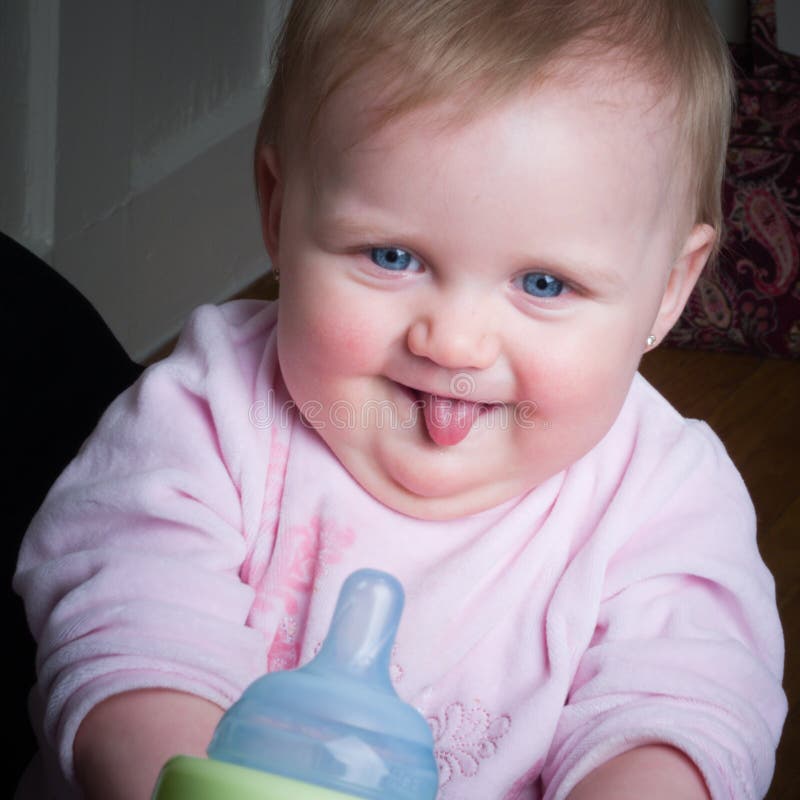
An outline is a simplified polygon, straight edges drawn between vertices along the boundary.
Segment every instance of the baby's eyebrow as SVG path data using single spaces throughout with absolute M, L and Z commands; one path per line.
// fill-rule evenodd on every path
M 318 235 L 323 239 L 337 242 L 341 239 L 348 240 L 348 243 L 360 245 L 404 246 L 413 248 L 415 244 L 419 244 L 425 237 L 420 233 L 410 229 L 400 228 L 396 224 L 388 225 L 382 225 L 380 221 L 364 220 L 358 215 L 343 215 L 339 213 L 328 215 L 320 215 L 315 224 Z
M 362 214 L 344 214 L 339 212 L 328 214 L 322 214 L 319 218 L 319 227 L 326 231 L 334 231 L 358 238 L 369 238 L 376 235 L 380 237 L 387 235 L 387 231 L 373 222 L 365 222 Z M 397 235 L 397 231 L 393 231 L 391 235 Z
M 592 264 L 582 261 L 565 258 L 555 261 L 548 258 L 537 257 L 533 259 L 534 269 L 540 272 L 551 272 L 555 275 L 581 285 L 592 287 L 602 285 L 604 289 L 621 289 L 626 282 L 623 276 L 614 270 L 606 268 L 598 264 Z

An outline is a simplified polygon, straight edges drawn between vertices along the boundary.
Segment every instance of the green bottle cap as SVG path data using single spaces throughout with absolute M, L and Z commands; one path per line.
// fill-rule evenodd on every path
M 312 784 L 221 761 L 185 756 L 176 756 L 168 761 L 162 769 L 153 796 L 155 800 L 356 800 L 354 796 Z

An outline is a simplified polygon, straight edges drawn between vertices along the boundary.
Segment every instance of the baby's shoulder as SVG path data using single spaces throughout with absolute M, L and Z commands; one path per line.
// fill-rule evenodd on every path
M 699 491 L 713 487 L 718 491 L 724 487 L 726 491 L 738 496 L 749 503 L 748 493 L 738 470 L 717 433 L 703 420 L 684 417 L 666 398 L 641 375 L 637 373 L 621 415 L 622 426 L 631 438 L 632 455 L 631 465 L 648 474 L 673 475 L 676 482 L 691 484 Z
M 176 352 L 187 349 L 198 352 L 211 351 L 220 346 L 227 346 L 239 349 L 256 349 L 263 347 L 275 327 L 277 320 L 277 303 L 253 299 L 243 299 L 230 301 L 219 305 L 205 304 L 195 309 L 190 315 L 179 337 Z
M 685 446 L 693 445 L 698 446 L 723 447 L 721 440 L 713 430 L 705 421 L 684 416 L 651 384 L 638 372 L 634 378 L 622 415 L 628 415 L 628 424 L 633 425 L 641 437 L 647 441 L 655 439 L 671 446 L 681 443 Z
M 277 317 L 277 303 L 250 299 L 232 301 L 219 305 L 202 305 L 191 313 L 180 332 L 176 345 L 168 356 L 150 367 L 145 373 L 143 384 L 156 383 L 160 380 L 177 380 L 190 386 L 199 383 L 212 386 L 237 375 L 248 384 L 264 365 L 277 364 L 275 333 Z

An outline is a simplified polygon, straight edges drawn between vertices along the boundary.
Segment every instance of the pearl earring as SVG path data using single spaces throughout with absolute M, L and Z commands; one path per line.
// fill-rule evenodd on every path
M 655 345 L 656 341 L 656 337 L 654 334 L 650 334 L 646 339 L 646 343 L 647 347 L 652 347 Z

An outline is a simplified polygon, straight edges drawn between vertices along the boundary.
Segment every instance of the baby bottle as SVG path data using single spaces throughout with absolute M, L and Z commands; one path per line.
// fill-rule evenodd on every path
M 364 797 L 385 800 L 434 800 L 438 784 L 431 732 L 421 714 L 398 698 L 389 678 L 390 656 L 403 607 L 403 591 L 399 582 L 387 573 L 366 569 L 351 574 L 341 589 L 329 632 L 317 656 L 303 668 L 268 674 L 254 681 L 220 720 L 207 751 L 209 759 L 180 756 L 170 759 L 162 769 L 153 796 L 154 800 L 345 800 Z

